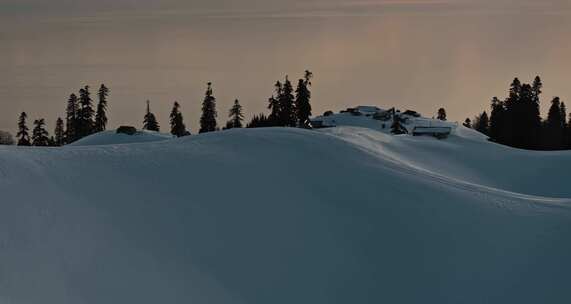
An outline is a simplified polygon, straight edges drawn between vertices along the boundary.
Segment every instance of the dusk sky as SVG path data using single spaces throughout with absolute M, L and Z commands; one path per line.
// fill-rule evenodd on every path
M 148 98 L 165 132 L 168 128 L 168 114 L 175 99 L 181 103 L 186 124 L 196 133 L 201 104 L 207 82 L 213 82 L 218 103 L 219 125 L 224 125 L 228 109 L 235 98 L 240 99 L 249 118 L 253 114 L 264 112 L 275 81 L 288 74 L 295 81 L 307 68 L 314 73 L 313 98 L 314 114 L 362 104 L 413 109 L 432 117 L 440 106 L 446 107 L 450 120 L 461 121 L 489 107 L 489 100 L 496 95 L 504 97 L 510 82 L 516 76 L 528 82 L 536 75 L 541 75 L 545 83 L 542 111 L 546 112 L 550 100 L 555 94 L 571 105 L 571 5 L 569 1 L 485 0 L 369 0 L 359 1 L 291 0 L 162 0 L 0 0 L 0 130 L 15 131 L 18 113 L 27 111 L 31 120 L 45 117 L 52 132 L 57 116 L 63 116 L 67 97 L 87 83 L 95 90 L 103 82 L 111 89 L 109 112 L 110 128 L 125 124 L 140 127 Z

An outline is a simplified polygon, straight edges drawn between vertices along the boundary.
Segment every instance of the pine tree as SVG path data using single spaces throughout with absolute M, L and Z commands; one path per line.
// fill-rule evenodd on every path
M 63 146 L 65 143 L 65 138 L 64 123 L 62 119 L 60 118 L 58 118 L 56 122 L 56 126 L 54 132 L 55 135 L 54 140 L 54 145 L 57 146 Z
M 147 100 L 147 104 L 146 113 L 144 117 L 143 125 L 143 129 L 151 131 L 155 131 L 158 132 L 160 131 L 160 127 L 157 120 L 156 119 L 155 115 L 150 111 L 150 102 L 151 101 Z
M 465 128 L 470 128 L 471 130 L 472 126 L 472 123 L 470 118 L 466 118 L 465 123 L 464 121 L 463 126 L 467 127 Z
M 19 117 L 18 124 L 18 131 L 17 135 L 18 139 L 18 146 L 29 146 L 31 145 L 29 133 L 29 129 L 27 126 L 26 122 L 27 118 L 27 114 L 24 112 L 22 112 Z
M 98 96 L 99 100 L 95 116 L 94 127 L 94 132 L 100 132 L 105 130 L 108 120 L 106 114 L 108 100 L 107 99 L 109 94 L 109 90 L 103 83 L 98 92 Z
M 205 94 L 206 95 L 203 101 L 202 106 L 202 115 L 200 119 L 200 128 L 199 133 L 213 132 L 217 130 L 217 124 L 216 119 L 217 115 L 216 106 L 216 100 L 214 96 L 213 97 L 212 83 L 209 82 L 207 85 L 207 90 Z
M 473 124 L 473 128 L 477 131 L 483 134 L 488 135 L 489 135 L 490 124 L 487 112 L 485 111 L 480 114 L 480 115 L 476 117 Z
M 281 94 L 278 99 L 279 102 L 280 112 L 279 118 L 280 126 L 295 127 L 297 122 L 296 113 L 294 91 L 293 87 L 287 75 L 281 91 Z
M 446 112 L 444 108 L 440 108 L 438 111 L 437 115 L 437 119 L 442 121 L 446 121 L 447 119 L 447 117 Z
M 303 79 L 299 79 L 298 84 L 296 91 L 296 102 L 295 100 L 296 108 L 296 113 L 298 125 L 302 127 L 309 127 L 309 118 L 312 113 L 312 108 L 310 102 L 311 97 L 311 93 L 309 89 L 313 75 L 310 71 L 306 70 L 305 74 Z
M 89 86 L 85 86 L 84 88 L 80 89 L 78 118 L 78 139 L 89 135 L 93 133 L 94 128 L 94 122 L 93 117 L 95 113 L 92 106 L 92 101 L 89 90 Z
M 229 120 L 226 126 L 226 129 L 237 128 L 242 128 L 243 126 L 242 122 L 244 118 L 242 106 L 240 104 L 238 99 L 236 99 L 232 108 L 230 109 L 229 114 L 230 122 Z
M 268 109 L 271 111 L 269 116 L 267 120 L 272 122 L 272 124 L 276 126 L 280 125 L 280 119 L 282 110 L 281 107 L 279 98 L 282 95 L 283 87 L 282 83 L 279 81 L 277 81 L 274 86 L 274 95 L 271 96 L 268 100 Z
M 175 136 L 180 137 L 186 136 L 191 134 L 187 132 L 186 127 L 183 121 L 183 117 L 181 112 L 180 111 L 180 107 L 179 103 L 175 101 L 173 108 L 170 115 L 171 134 Z
M 44 119 L 34 120 L 34 128 L 32 132 L 32 145 L 35 146 L 49 146 L 49 136 L 48 132 L 45 128 L 45 121 Z
M 565 117 L 560 114 L 562 115 L 560 97 L 556 97 L 551 101 L 551 106 L 549 110 L 547 119 L 545 123 L 544 130 L 544 149 L 555 150 L 564 148 L 565 138 Z
M 274 126 L 274 122 L 268 117 L 267 118 L 264 114 L 260 114 L 258 115 L 254 115 L 251 120 L 247 125 L 246 128 L 259 128 L 270 127 Z
M 79 132 L 79 118 L 78 120 L 79 112 L 79 108 L 78 99 L 75 94 L 71 94 L 68 100 L 66 111 L 66 127 L 65 142 L 69 144 L 77 140 Z
M 491 114 L 489 122 L 489 135 L 492 140 L 498 143 L 505 144 L 506 142 L 505 136 L 506 132 L 504 127 L 506 124 L 506 110 L 504 101 L 500 101 L 497 97 L 493 97 L 491 104 Z

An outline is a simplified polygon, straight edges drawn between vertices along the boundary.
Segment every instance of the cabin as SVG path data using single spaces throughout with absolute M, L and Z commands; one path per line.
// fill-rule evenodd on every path
M 432 136 L 439 139 L 444 139 L 448 137 L 451 133 L 452 129 L 451 127 L 420 127 L 418 126 L 413 128 L 413 133 L 412 131 L 413 136 Z

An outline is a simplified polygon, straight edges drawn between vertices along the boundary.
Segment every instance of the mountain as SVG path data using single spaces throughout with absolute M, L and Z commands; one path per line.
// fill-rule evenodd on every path
M 291 128 L 239 129 L 147 143 L 74 146 L 59 148 L 0 147 L 0 303 L 440 303 L 563 303 L 571 300 L 568 276 L 571 271 L 571 188 L 569 184 L 570 152 L 531 152 L 504 147 L 489 142 L 473 130 L 455 126 L 447 139 L 388 134 L 369 117 L 352 118 L 361 126 L 355 126 L 337 117 L 337 128 L 305 130 Z

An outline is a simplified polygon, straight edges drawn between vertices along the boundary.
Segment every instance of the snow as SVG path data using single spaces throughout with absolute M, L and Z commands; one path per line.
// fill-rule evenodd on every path
M 174 138 L 172 135 L 150 131 L 142 130 L 133 135 L 121 134 L 116 133 L 116 130 L 108 130 L 110 131 L 105 131 L 94 134 L 79 140 L 69 145 L 72 146 L 82 146 L 105 145 L 138 143 L 162 141 Z
M 571 301 L 569 278 L 571 271 L 571 189 L 568 182 L 571 152 L 531 152 L 495 145 L 473 131 L 457 126 L 449 138 L 441 141 L 431 137 L 392 136 L 368 118 L 345 115 L 337 119 L 339 127 L 315 131 L 287 128 L 233 130 L 169 140 L 134 144 L 113 144 L 103 140 L 92 145 L 51 148 L 0 147 L 0 303 L 436 303 L 565 303 Z M 99 135 L 115 139 L 112 133 Z

